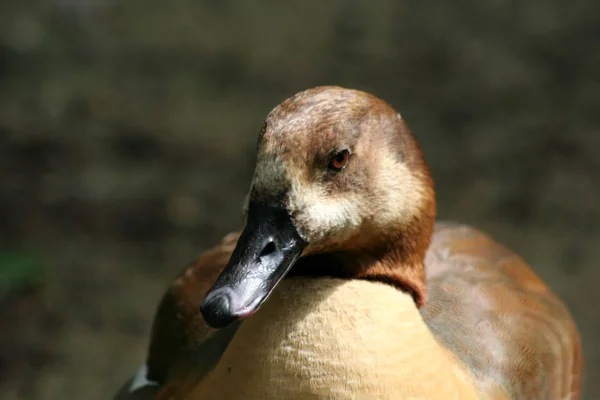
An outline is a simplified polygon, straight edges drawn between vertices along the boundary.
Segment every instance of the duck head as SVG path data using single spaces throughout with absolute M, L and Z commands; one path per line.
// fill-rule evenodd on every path
M 286 100 L 270 112 L 259 135 L 256 166 L 251 186 L 244 207 L 245 226 L 229 262 L 201 304 L 201 314 L 210 326 L 219 328 L 255 313 L 284 277 L 294 275 L 329 276 L 385 282 L 411 293 L 419 307 L 425 302 L 425 278 L 423 262 L 426 250 L 429 245 L 435 217 L 435 201 L 432 179 L 417 142 L 399 114 L 387 103 L 365 92 L 335 87 L 318 87 L 301 92 Z

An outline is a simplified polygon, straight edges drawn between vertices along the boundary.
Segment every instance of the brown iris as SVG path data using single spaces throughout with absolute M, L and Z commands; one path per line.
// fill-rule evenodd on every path
M 349 161 L 350 156 L 350 152 L 347 150 L 343 150 L 335 154 L 334 153 L 329 162 L 328 167 L 329 171 L 338 172 L 344 169 L 347 165 Z

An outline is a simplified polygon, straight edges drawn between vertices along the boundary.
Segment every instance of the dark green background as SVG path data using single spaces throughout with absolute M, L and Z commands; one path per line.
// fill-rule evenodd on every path
M 142 361 L 152 315 L 162 290 L 179 269 L 228 231 L 239 227 L 239 209 L 251 175 L 256 136 L 269 109 L 295 92 L 318 84 L 336 84 L 370 91 L 392 103 L 401 112 L 422 145 L 436 179 L 440 216 L 478 226 L 521 253 L 568 303 L 582 332 L 586 359 L 587 399 L 600 399 L 600 301 L 600 79 L 600 3 L 592 1 L 529 0 L 449 1 L 311 1 L 174 0 L 170 1 L 52 0 L 8 1 L 0 1 L 0 397 L 4 399 L 106 399 Z

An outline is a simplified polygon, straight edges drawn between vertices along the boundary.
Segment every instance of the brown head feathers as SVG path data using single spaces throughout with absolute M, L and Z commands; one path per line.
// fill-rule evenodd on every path
M 248 201 L 283 204 L 292 217 L 295 226 L 308 243 L 303 256 L 293 268 L 289 275 L 313 275 L 363 279 L 384 282 L 411 293 L 420 307 L 425 301 L 425 278 L 423 262 L 432 232 L 435 215 L 435 200 L 432 179 L 419 146 L 400 115 L 387 103 L 365 92 L 329 86 L 306 90 L 286 100 L 270 112 L 259 138 L 257 163 Z M 338 172 L 327 169 L 331 158 L 343 150 L 350 154 L 347 166 Z

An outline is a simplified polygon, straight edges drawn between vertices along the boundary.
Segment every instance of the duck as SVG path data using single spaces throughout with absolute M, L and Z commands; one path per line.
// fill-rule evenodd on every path
M 481 231 L 461 223 L 437 220 L 433 178 L 418 142 L 400 114 L 389 103 L 367 92 L 335 86 L 319 86 L 299 92 L 275 107 L 266 118 L 258 139 L 255 171 L 242 209 L 243 230 L 228 235 L 184 269 L 167 289 L 156 310 L 146 360 L 142 368 L 121 386 L 114 398 L 118 400 L 169 399 L 203 400 L 208 399 L 252 400 L 297 399 L 579 399 L 583 364 L 579 331 L 566 305 L 520 256 Z

